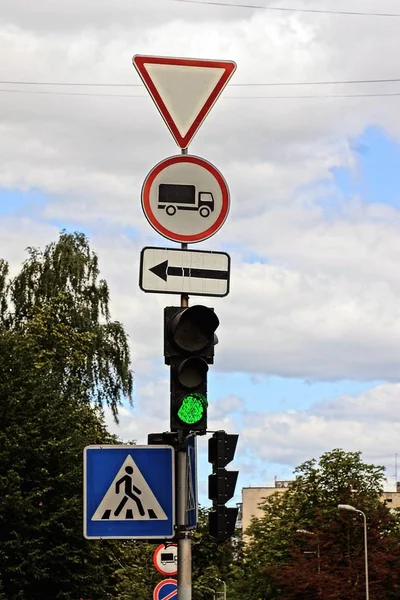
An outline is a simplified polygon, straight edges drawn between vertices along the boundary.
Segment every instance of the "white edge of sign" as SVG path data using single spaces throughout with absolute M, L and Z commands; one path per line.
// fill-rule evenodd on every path
M 145 289 L 143 286 L 144 268 L 143 270 L 144 260 L 144 255 L 146 250 L 158 250 L 172 252 L 182 252 L 221 255 L 226 255 L 228 262 L 227 270 L 228 274 L 227 285 L 227 291 L 223 294 L 203 293 L 190 291 L 190 295 L 194 296 L 217 297 L 226 297 L 230 291 L 230 281 L 231 259 L 229 254 L 225 252 L 216 252 L 212 251 L 196 250 L 173 248 L 164 248 L 149 246 L 144 248 L 141 250 L 139 272 L 139 286 L 142 291 L 146 293 L 169 294 L 182 294 L 182 291 L 155 290 Z
M 196 474 L 195 481 L 195 493 L 196 499 L 197 501 L 198 499 L 198 486 L 197 465 L 197 436 L 194 434 L 192 434 L 194 439 L 195 463 L 195 470 Z M 196 524 L 192 527 L 185 526 L 188 531 L 192 531 L 198 528 L 198 521 L 199 505 L 198 501 L 196 503 L 195 514 L 195 518 Z
M 83 451 L 83 525 L 83 536 L 87 539 L 144 539 L 142 540 L 151 539 L 161 540 L 166 539 L 173 539 L 175 536 L 175 484 L 175 450 L 173 446 L 167 445 L 105 445 L 90 445 L 85 447 Z M 87 451 L 93 449 L 164 449 L 171 449 L 172 485 L 172 531 L 171 535 L 163 536 L 158 535 L 154 536 L 145 535 L 147 536 L 99 536 L 87 535 L 87 488 L 86 484 L 87 458 Z

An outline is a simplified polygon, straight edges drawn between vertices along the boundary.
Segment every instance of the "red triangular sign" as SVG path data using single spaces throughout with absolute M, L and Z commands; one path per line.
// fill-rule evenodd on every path
M 194 136 L 236 69 L 236 64 L 232 61 L 227 61 L 162 57 L 135 55 L 132 61 L 175 140 L 181 148 L 187 148 Z

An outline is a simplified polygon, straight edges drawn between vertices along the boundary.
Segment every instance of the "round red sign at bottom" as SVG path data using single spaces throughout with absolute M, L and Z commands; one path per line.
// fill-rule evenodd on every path
M 177 580 L 173 579 L 165 579 L 157 584 L 153 592 L 153 600 L 175 600 L 177 593 Z

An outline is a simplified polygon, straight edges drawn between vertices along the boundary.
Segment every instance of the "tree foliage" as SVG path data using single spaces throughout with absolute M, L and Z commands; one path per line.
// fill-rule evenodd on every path
M 84 540 L 82 519 L 82 451 L 87 444 L 115 443 L 115 438 L 108 433 L 104 422 L 102 404 L 110 406 L 115 416 L 122 397 L 130 397 L 132 386 L 127 338 L 121 324 L 111 322 L 108 307 L 109 295 L 106 283 L 98 279 L 97 257 L 90 251 L 86 238 L 81 234 L 70 235 L 63 232 L 59 241 L 46 247 L 45 251 L 29 249 L 29 257 L 16 277 L 8 281 L 8 264 L 0 260 L 0 536 L 0 594 L 10 600 L 103 600 L 113 597 L 115 582 L 115 559 L 121 551 L 115 542 Z
M 263 516 L 253 520 L 248 530 L 249 542 L 246 547 L 245 561 L 247 574 L 246 579 L 254 581 L 253 599 L 257 584 L 260 591 L 256 598 L 295 600 L 309 599 L 365 600 L 365 587 L 363 519 L 359 513 L 338 510 L 338 504 L 348 504 L 364 512 L 368 520 L 369 564 L 369 576 L 371 597 L 375 600 L 398 598 L 400 578 L 400 533 L 398 516 L 381 502 L 384 478 L 384 467 L 363 463 L 360 452 L 347 452 L 337 449 L 322 455 L 319 461 L 311 460 L 304 463 L 295 470 L 296 477 L 286 492 L 269 496 L 262 505 Z
M 89 403 L 95 401 L 98 406 L 108 405 L 117 419 L 118 406 L 124 397 L 131 399 L 132 389 L 132 375 L 129 367 L 130 357 L 127 336 L 121 323 L 110 319 L 109 302 L 109 291 L 106 281 L 99 278 L 98 257 L 91 250 L 87 239 L 83 233 L 70 234 L 62 231 L 58 241 L 50 244 L 43 250 L 28 247 L 29 258 L 24 262 L 20 273 L 7 283 L 8 266 L 4 261 L 0 262 L 0 316 L 3 329 L 23 332 L 28 328 L 36 335 L 40 348 L 39 361 L 52 362 L 52 377 L 57 378 L 63 393 L 74 395 L 79 401 Z
M 128 339 L 121 322 L 110 320 L 108 284 L 99 277 L 98 261 L 84 234 L 62 232 L 59 239 L 42 250 L 31 248 L 19 274 L 10 280 L 8 263 L 0 258 L 0 600 L 147 600 L 161 577 L 151 563 L 155 545 L 140 541 L 85 541 L 82 530 L 82 450 L 89 444 L 116 442 L 106 429 L 103 408 L 109 406 L 116 420 L 122 399 L 131 399 L 132 385 Z M 201 509 L 199 528 L 193 535 L 193 600 L 205 600 L 221 593 L 226 582 L 229 600 L 365 600 L 363 523 L 360 513 L 338 512 L 337 504 L 349 504 L 365 512 L 368 522 L 370 592 L 372 600 L 397 600 L 400 596 L 400 517 L 381 502 L 384 478 L 384 468 L 363 462 L 360 452 L 346 452 L 337 449 L 322 455 L 319 460 L 308 460 L 295 469 L 295 479 L 285 493 L 277 494 L 263 501 L 261 518 L 252 521 L 244 547 L 238 537 L 219 545 L 207 533 L 207 510 Z

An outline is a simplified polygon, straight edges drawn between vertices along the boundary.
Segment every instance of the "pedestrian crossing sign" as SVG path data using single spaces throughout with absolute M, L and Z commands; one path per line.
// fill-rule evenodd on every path
M 175 516 L 174 449 L 170 446 L 104 445 L 106 446 L 89 446 L 84 449 L 84 537 L 91 539 L 169 539 L 174 537 Z

